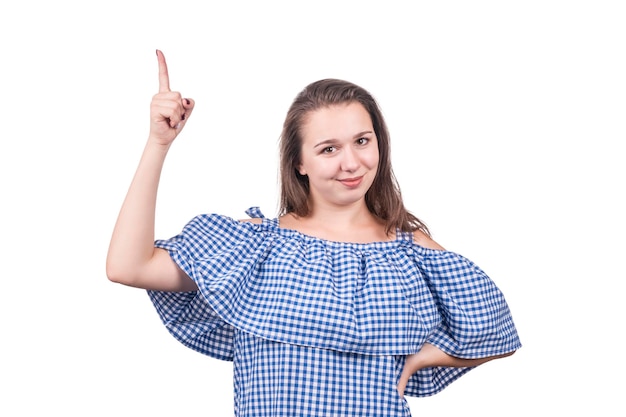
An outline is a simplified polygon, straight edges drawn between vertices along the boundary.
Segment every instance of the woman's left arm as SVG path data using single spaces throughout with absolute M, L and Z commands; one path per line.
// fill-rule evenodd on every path
M 447 354 L 433 345 L 426 342 L 418 353 L 407 356 L 401 376 L 397 385 L 398 392 L 403 396 L 407 383 L 412 375 L 421 369 L 429 367 L 474 367 L 495 359 L 511 356 L 515 351 L 509 352 L 504 354 L 474 359 L 464 359 L 455 357 Z

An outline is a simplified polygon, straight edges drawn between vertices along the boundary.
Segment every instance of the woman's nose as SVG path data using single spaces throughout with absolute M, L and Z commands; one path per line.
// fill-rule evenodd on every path
M 344 148 L 341 162 L 341 166 L 342 170 L 350 172 L 355 171 L 359 165 L 358 156 L 354 150 L 348 147 Z

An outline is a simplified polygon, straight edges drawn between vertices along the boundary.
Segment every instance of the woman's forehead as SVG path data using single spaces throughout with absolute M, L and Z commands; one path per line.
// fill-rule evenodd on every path
M 304 119 L 301 128 L 303 139 L 308 139 L 313 138 L 322 140 L 333 139 L 339 139 L 343 137 L 350 137 L 361 132 L 372 131 L 373 129 L 371 117 L 363 105 L 357 102 L 349 102 L 347 103 L 335 104 L 316 109 L 308 113 Z

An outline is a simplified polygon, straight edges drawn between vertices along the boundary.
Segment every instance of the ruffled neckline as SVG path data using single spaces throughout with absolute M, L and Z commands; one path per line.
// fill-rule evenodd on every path
M 266 218 L 256 206 L 246 211 L 250 217 L 262 219 L 260 224 L 254 224 L 259 230 L 269 232 L 283 237 L 296 239 L 304 242 L 321 244 L 330 248 L 378 249 L 382 250 L 397 247 L 402 244 L 413 243 L 413 237 L 411 233 L 405 232 L 397 229 L 394 238 L 386 241 L 358 242 L 348 242 L 331 240 L 306 234 L 297 230 L 288 228 L 281 227 L 279 218 Z

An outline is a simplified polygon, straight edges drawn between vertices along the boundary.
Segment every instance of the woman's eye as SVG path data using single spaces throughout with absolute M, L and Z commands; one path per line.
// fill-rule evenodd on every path
M 322 153 L 331 153 L 335 151 L 335 147 L 334 146 L 330 146 L 325 148 L 322 150 Z
M 368 143 L 369 141 L 369 139 L 364 137 L 357 139 L 357 143 L 361 145 L 364 145 Z

